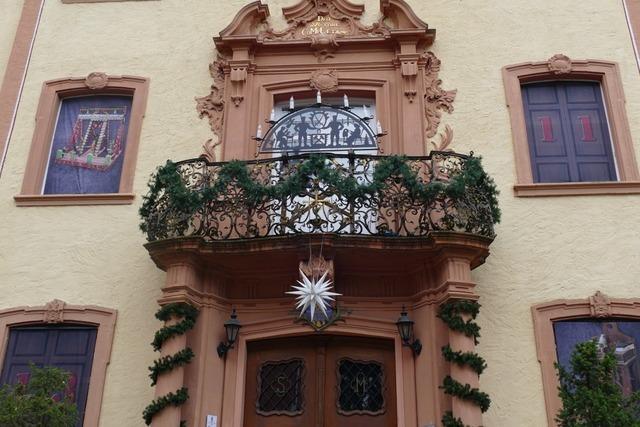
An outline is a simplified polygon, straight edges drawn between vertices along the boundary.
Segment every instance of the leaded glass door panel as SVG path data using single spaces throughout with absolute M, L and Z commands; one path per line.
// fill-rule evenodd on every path
M 394 350 L 393 341 L 322 335 L 254 342 L 248 344 L 247 371 L 245 397 L 244 425 L 254 427 L 296 426 L 305 427 L 389 427 L 397 425 L 396 406 Z
M 343 337 L 336 337 L 332 344 L 327 347 L 326 361 L 327 371 L 325 388 L 327 395 L 325 402 L 325 427 L 397 427 L 394 350 L 393 342 L 389 340 L 365 339 L 358 339 Z M 332 393 L 333 399 L 327 398 Z
M 281 427 L 314 426 L 316 409 L 313 403 L 317 401 L 316 379 L 315 374 L 317 370 L 315 346 L 301 339 L 262 341 L 248 344 L 247 369 L 245 392 L 244 426 L 259 427 Z

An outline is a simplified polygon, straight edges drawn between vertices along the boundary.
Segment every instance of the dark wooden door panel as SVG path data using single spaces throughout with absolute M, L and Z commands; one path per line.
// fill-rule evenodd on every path
M 396 404 L 394 349 L 392 341 L 363 339 L 359 338 L 318 335 L 319 336 L 272 340 L 248 344 L 247 371 L 245 394 L 244 425 L 248 427 L 362 427 L 389 427 L 397 425 Z

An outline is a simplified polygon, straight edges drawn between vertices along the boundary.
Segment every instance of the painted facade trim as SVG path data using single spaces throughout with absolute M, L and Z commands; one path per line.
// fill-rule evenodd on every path
M 23 8 L 11 51 L 0 90 L 0 136 L 0 176 L 1 176 L 8 147 L 11 138 L 20 100 L 37 31 L 45 0 L 24 0 Z
M 623 0 L 623 4 L 631 39 L 633 46 L 639 71 L 640 71 L 640 0 Z

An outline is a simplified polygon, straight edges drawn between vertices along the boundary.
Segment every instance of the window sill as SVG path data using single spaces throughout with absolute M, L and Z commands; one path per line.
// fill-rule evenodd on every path
M 116 193 L 114 194 L 72 194 L 50 195 L 18 195 L 14 196 L 16 206 L 62 206 L 85 205 L 113 205 L 132 204 L 136 195 L 129 193 Z
M 514 192 L 517 197 L 563 196 L 590 195 L 606 195 L 629 194 L 640 194 L 640 181 L 616 181 L 614 182 L 586 182 L 552 183 L 520 184 L 514 185 Z

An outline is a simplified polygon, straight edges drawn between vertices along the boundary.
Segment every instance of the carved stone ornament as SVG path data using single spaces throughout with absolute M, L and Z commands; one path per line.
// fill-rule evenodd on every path
M 311 47 L 313 50 L 316 57 L 320 63 L 325 62 L 329 58 L 334 58 L 334 52 L 338 49 L 339 45 L 336 39 L 336 34 L 320 34 L 318 35 L 311 35 Z
M 391 28 L 386 25 L 383 16 L 376 22 L 369 26 L 364 25 L 359 21 L 365 8 L 350 3 L 344 0 L 314 0 L 283 9 L 289 26 L 283 30 L 275 30 L 268 24 L 266 29 L 259 34 L 259 38 L 266 41 L 277 40 L 312 39 L 316 36 L 331 36 L 335 39 L 349 37 L 368 36 L 372 37 L 389 35 Z
M 321 256 L 317 255 L 312 255 L 308 261 L 301 261 L 299 264 L 299 269 L 308 277 L 320 277 L 324 272 L 328 271 L 327 279 L 334 280 L 334 265 L 333 260 L 328 260 Z
M 424 96 L 424 103 L 426 122 L 427 123 L 425 131 L 427 137 L 430 138 L 435 136 L 441 120 L 442 112 L 452 113 L 454 109 L 453 104 L 458 90 L 452 90 L 448 91 L 441 88 L 442 81 L 437 77 L 440 70 L 441 62 L 433 52 L 427 52 L 422 56 L 425 61 L 424 82 L 425 91 Z
M 611 301 L 606 295 L 599 291 L 597 291 L 595 295 L 589 297 L 590 308 L 592 317 L 601 318 L 611 317 L 612 315 Z
M 217 158 L 215 150 L 217 146 L 221 145 L 222 141 L 219 140 L 214 143 L 212 139 L 208 139 L 203 145 L 202 147 L 204 151 L 200 156 L 200 158 L 203 158 L 210 162 L 215 162 Z
M 416 84 L 418 73 L 418 64 L 419 56 L 415 57 L 412 55 L 408 55 L 408 57 L 400 58 L 400 65 L 403 82 L 403 93 L 412 104 L 417 93 Z
M 65 302 L 57 299 L 54 300 L 46 304 L 45 307 L 44 317 L 43 319 L 44 323 L 54 324 L 63 322 L 63 314 L 64 310 Z
M 454 151 L 450 148 L 448 148 L 451 144 L 453 140 L 453 129 L 449 125 L 445 125 L 444 133 L 438 135 L 439 139 L 440 139 L 439 143 L 433 142 L 435 141 L 430 141 L 430 143 L 433 147 L 433 151 Z
M 311 75 L 310 82 L 310 87 L 320 92 L 325 93 L 336 92 L 338 89 L 338 76 L 336 70 L 317 70 Z
M 241 65 L 235 65 L 230 67 L 230 79 L 232 88 L 231 99 L 235 107 L 238 107 L 244 99 L 244 88 L 247 78 L 248 73 L 246 64 Z
M 108 82 L 108 77 L 106 73 L 102 72 L 92 72 L 86 77 L 85 81 L 85 85 L 92 90 L 101 89 L 107 86 Z
M 227 58 L 222 55 L 218 54 L 216 60 L 210 64 L 209 68 L 213 81 L 210 94 L 195 99 L 197 103 L 196 107 L 200 118 L 207 117 L 212 131 L 220 141 L 222 132 L 225 101 L 225 69 L 227 66 Z
M 557 75 L 569 74 L 572 70 L 572 62 L 570 58 L 565 55 L 561 54 L 557 54 L 548 59 L 548 67 L 550 71 Z

